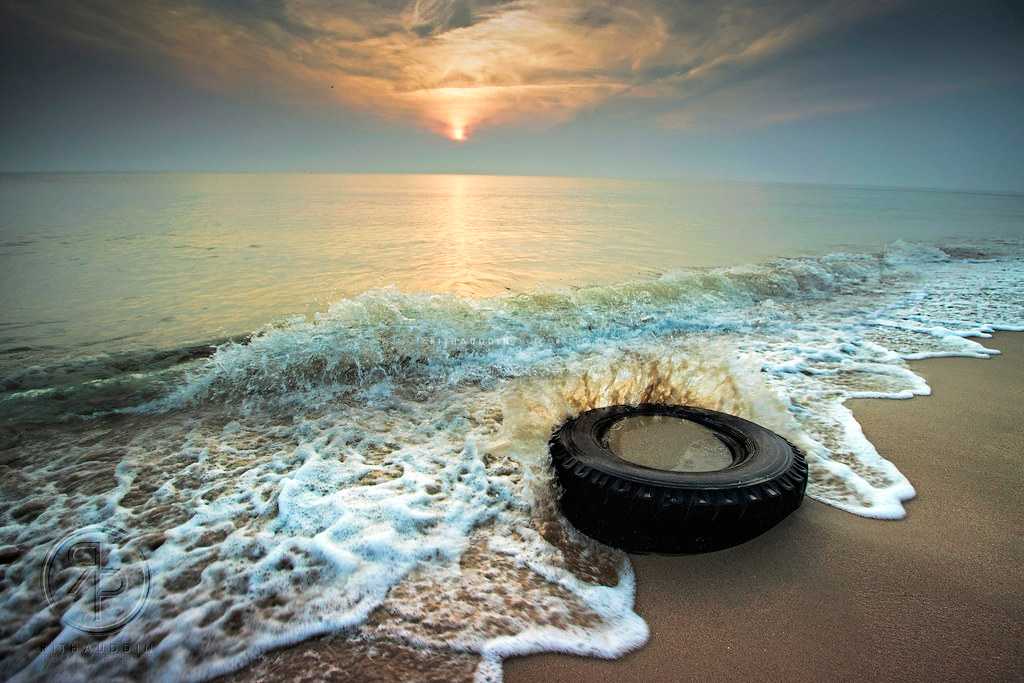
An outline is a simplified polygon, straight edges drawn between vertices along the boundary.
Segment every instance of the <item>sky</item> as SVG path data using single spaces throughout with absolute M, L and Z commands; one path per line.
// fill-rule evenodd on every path
M 1014 0 L 724 1 L 438 0 L 335 1 L 331 0 L 5 0 L 0 6 L 0 171 L 141 170 L 431 172 L 723 179 L 921 187 L 1024 192 L 1024 4 Z

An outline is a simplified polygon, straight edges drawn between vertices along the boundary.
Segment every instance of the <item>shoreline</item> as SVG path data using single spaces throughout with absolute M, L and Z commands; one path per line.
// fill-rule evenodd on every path
M 1024 562 L 1023 515 L 1019 503 L 1024 435 L 1020 430 L 1024 401 L 1024 334 L 1000 332 L 984 343 L 1003 352 L 988 359 L 948 357 L 911 361 L 913 369 L 928 381 L 933 395 L 896 402 L 890 399 L 854 399 L 848 403 L 869 440 L 911 480 L 917 491 L 901 521 L 865 519 L 811 500 L 773 530 L 741 546 L 701 556 L 631 556 L 637 579 L 636 610 L 649 624 L 652 636 L 645 646 L 615 661 L 548 653 L 506 660 L 505 681 L 619 680 L 630 675 L 643 680 L 769 678 L 816 680 L 823 678 L 949 678 L 1012 679 L 1024 666 L 1024 610 L 1019 572 Z

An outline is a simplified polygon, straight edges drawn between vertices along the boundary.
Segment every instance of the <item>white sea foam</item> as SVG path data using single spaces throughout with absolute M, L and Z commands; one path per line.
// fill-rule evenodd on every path
M 899 519 L 914 487 L 866 438 L 844 402 L 857 397 L 907 398 L 931 391 L 906 360 L 945 355 L 988 357 L 994 352 L 973 341 L 999 329 L 1024 329 L 1024 261 L 1008 246 L 986 259 L 957 259 L 935 248 L 898 243 L 882 255 L 838 254 L 733 268 L 683 271 L 620 285 L 474 300 L 445 295 L 409 295 L 388 288 L 343 301 L 317 317 L 267 329 L 245 344 L 231 342 L 197 365 L 168 395 L 121 414 L 37 429 L 7 462 L 18 497 L 11 499 L 0 532 L 0 545 L 14 548 L 0 604 L 5 667 L 26 679 L 148 676 L 161 680 L 204 679 L 242 667 L 260 653 L 321 634 L 344 632 L 357 640 L 396 639 L 428 649 L 480 655 L 479 680 L 499 678 L 504 657 L 548 649 L 613 658 L 645 642 L 646 626 L 633 610 L 634 578 L 624 556 L 581 537 L 556 514 L 545 443 L 552 428 L 571 414 L 600 405 L 656 401 L 702 405 L 752 418 L 786 436 L 809 454 L 810 497 L 859 515 Z M 154 579 L 149 601 L 140 616 L 104 644 L 146 646 L 130 656 L 111 658 L 66 654 L 82 638 L 32 593 L 47 547 L 70 526 L 109 522 L 130 531 L 132 547 L 146 550 Z M 45 384 L 34 373 L 30 392 Z

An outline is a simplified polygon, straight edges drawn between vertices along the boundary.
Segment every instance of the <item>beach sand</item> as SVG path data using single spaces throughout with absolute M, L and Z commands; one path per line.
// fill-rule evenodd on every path
M 614 662 L 548 653 L 506 661 L 505 681 L 596 681 L 761 678 L 807 680 L 834 679 L 942 679 L 1019 680 L 1024 662 L 1024 334 L 1004 333 L 987 342 L 1004 353 L 989 360 L 942 358 L 912 363 L 933 388 L 933 395 L 905 401 L 859 400 L 850 404 L 870 441 L 910 479 L 918 491 L 904 520 L 887 522 L 861 518 L 810 500 L 775 529 L 745 545 L 712 554 L 680 557 L 633 556 L 637 579 L 637 610 L 650 625 L 651 639 L 645 647 Z

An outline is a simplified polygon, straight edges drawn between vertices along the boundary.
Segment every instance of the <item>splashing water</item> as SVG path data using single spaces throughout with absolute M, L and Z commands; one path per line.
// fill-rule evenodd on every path
M 1012 245 L 987 245 L 982 257 L 897 242 L 883 254 L 837 254 L 732 268 L 680 271 L 649 281 L 484 299 L 378 290 L 341 301 L 317 317 L 263 330 L 251 338 L 169 363 L 166 355 L 127 362 L 132 378 L 112 377 L 108 357 L 54 369 L 38 368 L 6 379 L 3 405 L 20 427 L 4 450 L 2 552 L 7 561 L 0 604 L 0 659 L 17 677 L 204 679 L 241 668 L 261 653 L 326 633 L 343 633 L 354 643 L 413 643 L 418 649 L 479 656 L 478 678 L 499 678 L 502 657 L 551 649 L 612 658 L 645 642 L 646 626 L 633 611 L 633 574 L 624 555 L 579 536 L 556 512 L 545 444 L 553 426 L 584 409 L 618 403 L 683 403 L 732 412 L 770 427 L 806 450 L 810 467 L 809 497 L 858 515 L 897 519 L 914 491 L 911 483 L 866 440 L 844 401 L 854 397 L 907 398 L 930 391 L 905 361 L 938 355 L 987 356 L 996 353 L 971 340 L 999 329 L 1024 329 L 1024 259 Z M 147 554 L 154 585 L 141 615 L 102 642 L 114 656 L 83 651 L 84 638 L 34 595 L 47 547 L 71 528 L 105 522 L 129 531 L 125 549 Z M 90 416 L 51 419 L 58 412 Z

